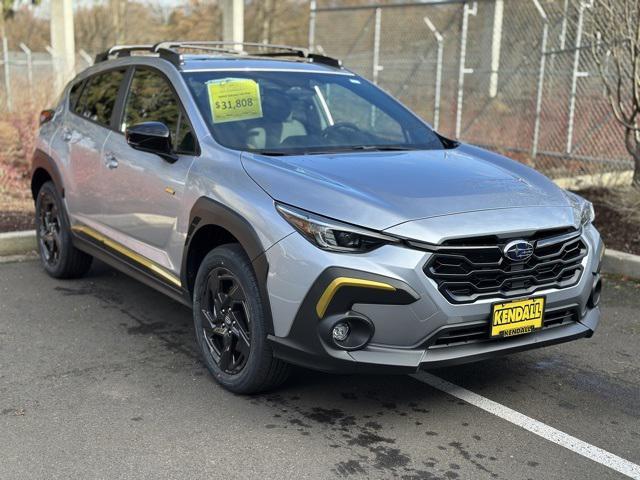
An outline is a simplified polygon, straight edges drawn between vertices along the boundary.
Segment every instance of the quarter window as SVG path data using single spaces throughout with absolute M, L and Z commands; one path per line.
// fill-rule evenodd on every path
M 74 108 L 74 112 L 79 115 L 105 126 L 109 126 L 114 109 L 119 88 L 124 76 L 125 70 L 112 70 L 90 77 L 87 81 Z
M 74 108 L 77 102 L 79 96 L 81 92 L 81 88 L 84 82 L 80 81 L 79 81 L 71 87 L 69 95 L 69 107 Z
M 167 79 L 162 75 L 150 69 L 136 69 L 131 84 L 124 110 L 124 120 L 121 126 L 121 131 L 125 131 L 129 126 L 144 122 L 154 121 L 164 123 L 169 128 L 176 153 L 195 154 L 195 140 L 191 126 L 182 109 L 178 100 Z

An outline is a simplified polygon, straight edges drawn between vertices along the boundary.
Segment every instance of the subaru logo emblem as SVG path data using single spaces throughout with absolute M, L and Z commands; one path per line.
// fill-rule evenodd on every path
M 532 244 L 524 240 L 514 240 L 506 245 L 503 251 L 505 257 L 513 261 L 524 261 L 531 257 L 534 249 Z

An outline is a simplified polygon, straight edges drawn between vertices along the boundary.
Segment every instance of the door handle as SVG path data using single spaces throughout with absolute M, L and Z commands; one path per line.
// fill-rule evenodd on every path
M 62 133 L 62 140 L 65 142 L 69 142 L 72 138 L 72 132 L 67 128 L 63 128 Z
M 110 169 L 114 169 L 118 167 L 119 163 L 116 157 L 113 153 L 106 153 L 105 156 L 105 165 Z

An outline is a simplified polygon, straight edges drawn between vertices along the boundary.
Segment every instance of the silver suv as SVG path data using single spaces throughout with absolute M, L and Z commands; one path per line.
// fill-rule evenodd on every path
M 79 277 L 88 271 L 94 256 L 193 308 L 196 340 L 211 375 L 232 392 L 251 393 L 275 387 L 286 378 L 290 364 L 334 372 L 414 372 L 420 368 L 456 364 L 591 336 L 599 322 L 600 264 L 604 250 L 589 202 L 560 188 L 538 172 L 495 153 L 445 138 L 383 91 L 330 58 L 289 47 L 243 44 L 243 49 L 219 42 L 179 42 L 111 48 L 67 86 L 56 109 L 43 112 L 32 178 L 40 254 L 45 270 L 55 278 Z

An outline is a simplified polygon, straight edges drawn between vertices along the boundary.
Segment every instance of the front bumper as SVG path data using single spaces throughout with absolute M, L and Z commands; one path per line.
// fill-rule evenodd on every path
M 340 372 L 401 373 L 426 368 L 476 361 L 492 357 L 591 336 L 596 329 L 600 316 L 599 308 L 589 308 L 588 299 L 599 276 L 599 262 L 603 246 L 598 232 L 591 225 L 584 230 L 582 238 L 588 247 L 588 255 L 582 260 L 584 271 L 577 284 L 569 288 L 542 290 L 534 294 L 546 296 L 546 311 L 572 310 L 575 314 L 572 321 L 550 326 L 531 334 L 502 339 L 481 338 L 474 341 L 435 346 L 434 341 L 443 330 L 469 326 L 488 325 L 493 299 L 480 300 L 470 304 L 451 304 L 438 290 L 435 283 L 422 270 L 431 254 L 424 251 L 388 245 L 366 254 L 356 255 L 337 254 L 320 250 L 296 233 L 290 235 L 267 251 L 269 266 L 268 289 L 274 322 L 274 334 L 269 336 L 276 356 L 292 363 L 318 370 Z M 332 324 L 350 311 L 372 320 L 375 331 L 366 347 L 353 351 L 338 349 L 327 334 Z M 347 288 L 336 294 L 326 313 L 318 310 L 320 297 L 334 279 L 347 277 L 388 284 L 395 288 L 393 292 L 371 289 Z

